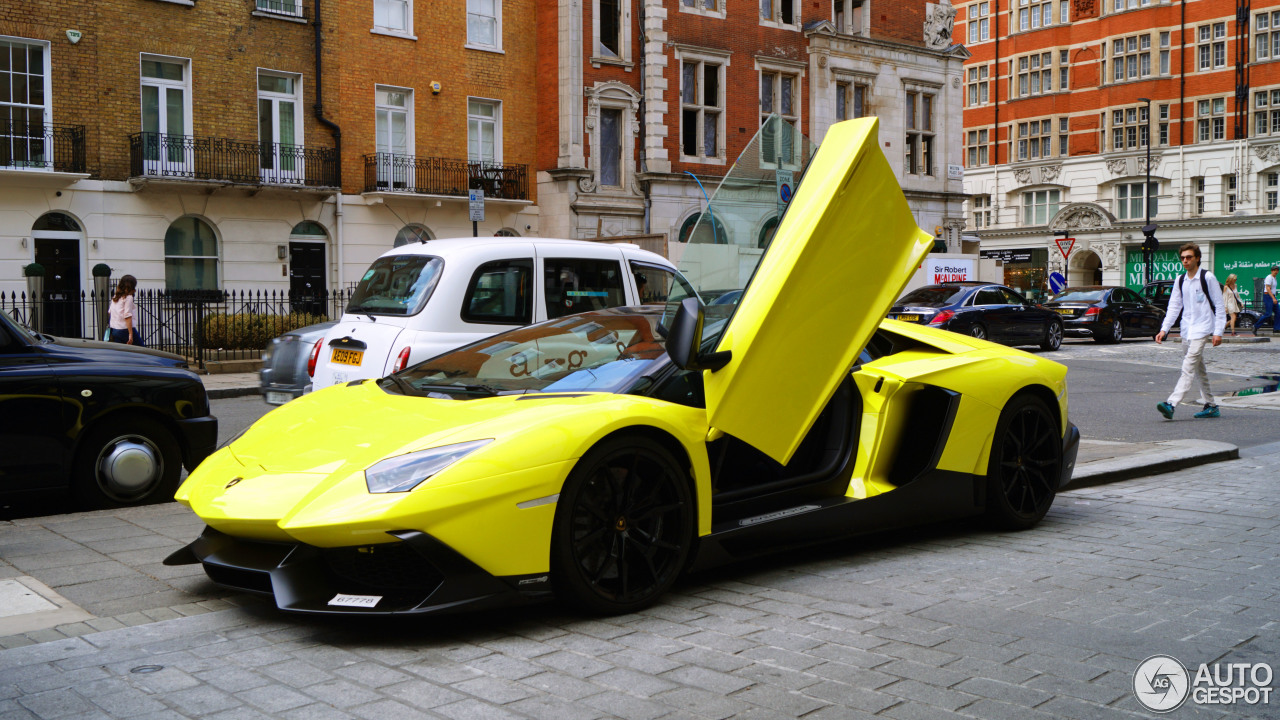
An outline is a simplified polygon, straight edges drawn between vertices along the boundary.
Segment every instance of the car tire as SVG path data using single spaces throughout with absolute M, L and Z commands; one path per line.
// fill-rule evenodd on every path
M 157 421 L 142 417 L 108 418 L 89 431 L 82 442 L 77 455 L 72 485 L 74 497 L 80 505 L 90 508 L 118 508 L 172 500 L 177 488 L 181 467 L 180 448 L 172 433 Z
M 1121 322 L 1118 318 L 1112 320 L 1107 335 L 1095 335 L 1095 340 L 1100 343 L 1106 343 L 1111 344 L 1120 343 L 1123 338 L 1123 330 Z
M 1060 349 L 1063 337 L 1063 325 L 1058 321 L 1054 320 L 1049 323 L 1045 331 L 1045 336 L 1040 345 L 1042 350 L 1051 351 L 1056 351 Z
M 631 435 L 606 439 L 582 457 L 571 472 L 557 501 L 551 549 L 551 573 L 554 590 L 561 600 L 589 613 L 604 615 L 630 613 L 649 606 L 670 588 L 687 564 L 694 542 L 696 512 L 687 471 L 663 445 L 646 437 Z
M 987 340 L 988 339 L 985 327 L 979 323 L 975 323 L 969 328 L 969 333 L 972 337 L 983 340 Z
M 1255 320 L 1253 316 L 1242 313 L 1237 316 L 1236 327 L 1235 325 L 1237 331 L 1253 331 L 1255 328 Z
M 993 439 L 987 477 L 986 516 L 991 525 L 1000 529 L 1015 530 L 1027 529 L 1039 523 L 1053 503 L 1062 474 L 1062 441 L 1054 416 L 1042 400 L 1029 394 L 1014 397 L 1001 413 Z

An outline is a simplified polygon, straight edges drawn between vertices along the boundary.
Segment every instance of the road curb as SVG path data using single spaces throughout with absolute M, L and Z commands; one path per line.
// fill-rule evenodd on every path
M 1241 454 L 1237 446 L 1227 443 L 1203 440 L 1178 440 L 1152 443 L 1150 449 L 1120 457 L 1102 459 L 1078 465 L 1066 490 L 1085 488 L 1140 477 L 1154 475 L 1216 462 L 1238 459 Z M 1129 443 L 1115 443 L 1119 445 L 1132 445 Z
M 210 399 L 221 399 L 260 395 L 260 388 L 256 387 L 232 387 L 230 388 L 222 388 L 206 389 L 207 395 Z

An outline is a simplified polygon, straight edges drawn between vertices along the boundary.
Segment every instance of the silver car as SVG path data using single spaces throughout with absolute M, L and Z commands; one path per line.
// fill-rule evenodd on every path
M 260 374 L 261 393 L 267 403 L 273 405 L 281 405 L 311 391 L 311 376 L 308 365 L 315 345 L 336 322 L 329 321 L 296 329 L 273 339 L 263 352 Z

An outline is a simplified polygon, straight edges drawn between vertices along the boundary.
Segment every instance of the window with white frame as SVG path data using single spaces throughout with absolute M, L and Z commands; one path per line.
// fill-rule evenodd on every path
M 613 107 L 601 107 L 598 127 L 599 135 L 597 167 L 597 179 L 600 186 L 622 187 L 622 146 L 624 117 L 622 109 Z
M 1167 76 L 1170 72 L 1170 32 L 1159 32 L 1159 73 Z
M 968 84 L 967 103 L 970 108 L 988 104 L 990 100 L 989 93 L 989 69 L 987 65 L 968 68 Z
M 376 30 L 388 31 L 398 34 L 410 34 L 412 25 L 412 0 L 373 0 L 374 16 L 374 26 Z
M 468 161 L 474 163 L 497 164 L 502 162 L 501 134 L 501 102 L 492 100 L 468 98 Z
M 990 227 L 992 223 L 992 203 L 990 195 L 975 195 L 970 197 L 971 211 L 975 229 L 980 229 Z
M 500 49 L 502 45 L 501 20 L 501 0 L 467 0 L 467 46 L 489 49 Z M 614 0 L 615 4 L 620 0 Z
M 1111 149 L 1115 151 L 1130 150 L 1146 147 L 1149 141 L 1149 111 L 1145 104 L 1141 106 L 1111 110 L 1111 132 L 1112 138 Z
M 143 157 L 145 172 L 163 174 L 181 171 L 193 161 L 187 137 L 191 134 L 192 123 L 191 118 L 190 66 L 189 60 L 143 55 L 140 62 Z
M 595 38 L 595 57 L 604 59 L 625 60 L 629 59 L 628 9 L 626 0 L 594 0 L 593 27 Z
M 1225 67 L 1226 53 L 1226 22 L 1221 22 L 1210 25 L 1202 25 L 1197 28 L 1198 46 L 1197 44 L 1198 69 L 1202 71 Z
M 680 89 L 681 109 L 680 143 L 682 159 L 688 161 L 724 160 L 725 89 L 724 85 L 726 58 L 684 54 L 681 58 L 681 85 Z
M 1261 191 L 1264 197 L 1264 206 L 1266 211 L 1276 211 L 1280 205 L 1280 172 L 1271 171 L 1260 174 Z
M 797 135 L 800 124 L 800 75 L 791 71 L 762 67 L 760 71 L 759 98 L 760 122 L 765 129 L 761 141 L 762 162 L 784 165 L 794 165 L 799 163 Z M 772 115 L 779 116 L 780 122 L 768 123 Z
M 1203 215 L 1205 212 L 1205 178 L 1201 176 L 1192 177 L 1193 205 L 1195 215 Z
M 1023 220 L 1023 225 L 1045 225 L 1058 211 L 1061 198 L 1061 191 L 1057 189 L 1044 190 L 1022 192 Z
M 303 124 L 302 120 L 301 77 L 294 74 L 258 70 L 258 132 L 261 151 L 259 160 L 261 172 L 265 179 L 281 180 L 295 177 L 302 169 Z
M 1280 11 L 1264 11 L 1254 15 L 1254 35 L 1255 61 L 1280 60 Z
M 906 95 L 905 120 L 906 132 L 905 169 L 908 174 L 934 175 L 934 156 L 935 130 L 934 115 L 936 94 L 922 91 L 908 91 Z
M 1053 5 L 1053 1 L 1042 2 L 1035 0 L 1017 0 L 1018 31 L 1026 31 L 1054 25 Z M 1062 5 L 1066 5 L 1066 0 L 1061 0 Z
M 725 18 L 725 4 L 728 0 L 680 0 L 679 8 L 681 12 L 691 13 L 722 18 Z
M 51 90 L 48 58 L 49 46 L 46 42 L 0 38 L 0 111 L 0 167 L 15 168 L 53 168 L 52 149 L 45 139 L 45 124 L 51 120 Z
M 1067 117 L 1061 117 L 1058 121 L 1058 157 L 1067 157 L 1069 154 L 1069 121 Z
M 1229 174 L 1222 177 L 1223 197 L 1223 201 L 1222 205 L 1225 213 L 1234 213 L 1237 208 L 1237 174 Z
M 1017 123 L 1017 160 L 1033 160 L 1052 157 L 1054 149 L 1055 132 L 1053 119 L 1044 119 Z
M 987 0 L 980 2 L 971 3 L 966 10 L 968 19 L 966 40 L 970 44 L 990 39 L 989 15 L 991 3 Z
M 1131 10 L 1151 5 L 1152 0 L 1113 0 L 1112 7 L 1112 12 L 1119 12 L 1127 10 Z
M 213 228 L 202 219 L 192 216 L 184 216 L 174 221 L 167 230 L 164 240 L 165 266 L 165 285 L 167 290 L 218 290 L 218 240 Z
M 1054 83 L 1053 52 L 1044 52 L 1020 57 L 1015 60 L 1010 60 L 1011 69 L 1016 67 L 1016 83 L 1014 90 L 1014 97 L 1027 97 L 1052 92 Z
M 293 16 L 297 17 L 302 15 L 302 11 L 301 0 L 256 0 L 255 6 L 257 10 L 263 12 Z
M 1170 106 L 1166 104 L 1158 106 L 1158 132 L 1159 130 L 1158 144 L 1162 146 L 1169 146 L 1169 110 Z
M 1146 209 L 1144 205 L 1143 182 L 1123 183 L 1115 185 L 1116 213 L 1117 218 L 1123 220 L 1136 220 L 1146 218 Z M 1147 185 L 1147 198 L 1150 203 L 1150 214 L 1153 218 L 1159 213 L 1157 208 L 1159 189 L 1159 182 L 1153 181 Z
M 1258 137 L 1271 135 L 1280 136 L 1280 88 L 1258 90 L 1254 92 L 1254 117 L 1253 136 Z
M 378 187 L 411 188 L 416 180 L 412 160 L 413 146 L 413 93 L 410 89 L 375 86 L 375 140 L 377 176 Z
M 1225 139 L 1225 98 L 1216 98 L 1197 101 L 1197 142 L 1210 142 Z
M 762 23 L 792 26 L 799 26 L 798 4 L 800 0 L 760 0 L 760 15 Z
M 989 131 L 985 129 L 967 131 L 966 139 L 967 159 L 967 167 L 980 167 L 989 165 Z
M 860 35 L 864 32 L 865 6 L 865 0 L 832 0 L 833 7 L 832 20 L 837 33 L 849 35 Z
M 1151 37 L 1148 33 L 1124 38 L 1116 38 L 1111 41 L 1111 81 L 1117 83 L 1150 77 L 1152 73 Z
M 1066 91 L 1069 87 L 1069 66 L 1070 50 L 1059 50 L 1058 67 L 1059 76 L 1058 87 L 1058 91 Z
M 867 103 L 868 85 L 861 82 L 836 82 L 836 119 L 840 121 L 867 116 Z

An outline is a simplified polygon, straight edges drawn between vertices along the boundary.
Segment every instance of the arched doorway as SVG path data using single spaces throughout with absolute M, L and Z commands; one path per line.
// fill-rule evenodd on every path
M 1068 286 L 1075 287 L 1097 285 L 1103 285 L 1102 260 L 1095 251 L 1085 249 L 1071 255 L 1067 278 Z
M 50 212 L 37 219 L 32 228 L 35 254 L 34 261 L 45 269 L 42 295 L 43 307 L 40 330 L 52 335 L 78 338 L 82 336 L 81 317 L 81 245 L 85 235 L 80 225 L 71 215 L 60 212 Z
M 326 246 L 328 235 L 323 226 L 313 221 L 304 221 L 294 226 L 289 237 L 289 252 L 290 302 L 293 311 L 323 314 L 326 305 L 325 298 L 327 294 L 326 271 Z

